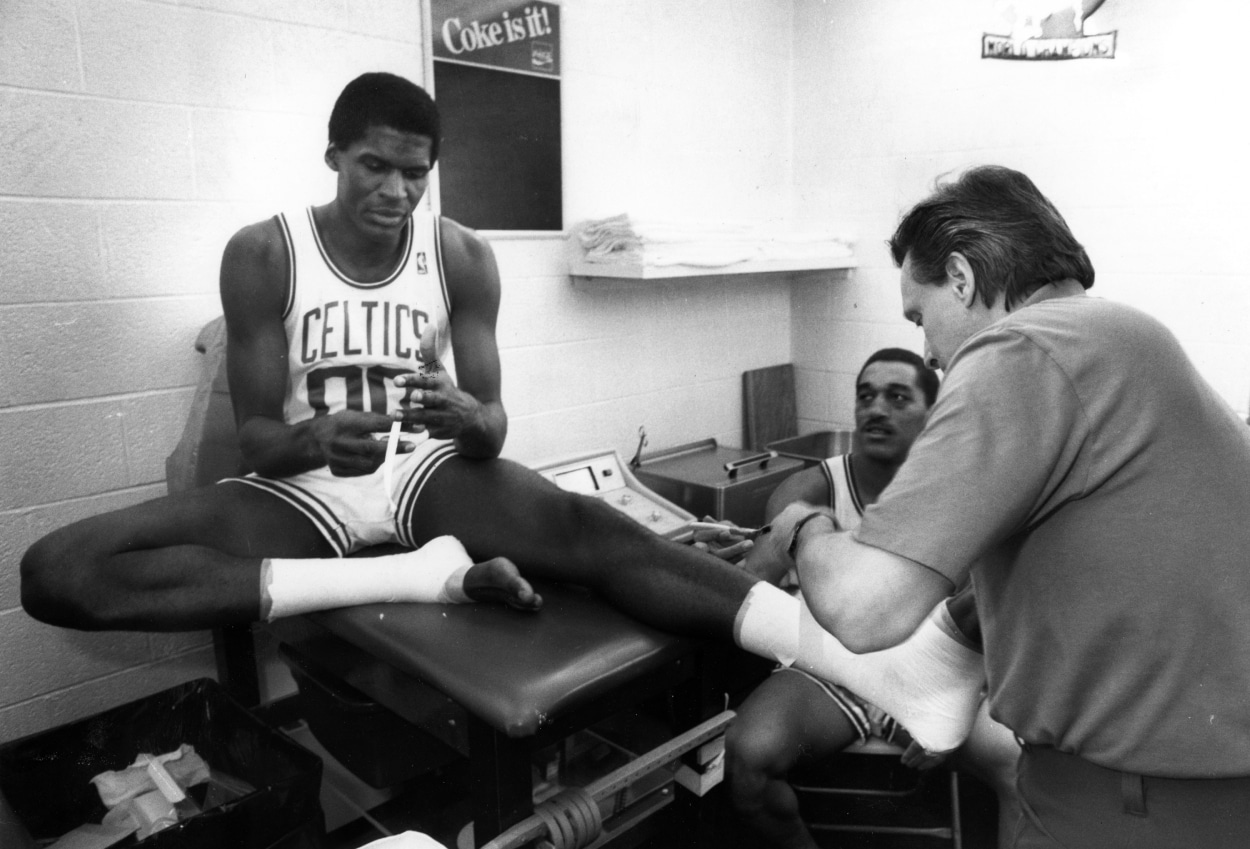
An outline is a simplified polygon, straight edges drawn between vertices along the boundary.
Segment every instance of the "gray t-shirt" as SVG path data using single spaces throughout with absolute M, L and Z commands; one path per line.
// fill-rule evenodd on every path
M 926 565 L 957 583 L 971 565 L 985 641 L 992 714 L 1030 743 L 1053 746 L 1107 767 L 1150 775 L 1196 777 L 1250 775 L 1250 430 L 1194 369 L 1175 338 L 1157 321 L 1130 307 L 1086 296 L 1077 283 L 1046 287 L 1013 313 L 967 340 L 952 360 L 927 426 L 891 485 L 865 514 L 856 539 Z

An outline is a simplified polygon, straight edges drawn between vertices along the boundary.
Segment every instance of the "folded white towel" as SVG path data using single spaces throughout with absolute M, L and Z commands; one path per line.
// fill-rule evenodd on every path
M 574 228 L 573 236 L 580 246 L 586 261 L 600 263 L 629 262 L 652 266 L 686 265 L 700 267 L 724 267 L 751 260 L 792 259 L 815 257 L 844 257 L 852 255 L 850 246 L 845 240 L 826 230 L 809 229 L 803 231 L 785 230 L 776 225 L 736 222 L 696 222 L 637 219 L 623 213 L 611 217 L 583 222 Z

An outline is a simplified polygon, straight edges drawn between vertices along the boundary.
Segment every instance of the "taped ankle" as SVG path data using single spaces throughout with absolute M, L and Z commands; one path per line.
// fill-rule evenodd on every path
M 788 664 L 846 688 L 895 717 L 928 752 L 944 752 L 958 747 L 969 733 L 980 701 L 985 678 L 983 655 L 943 629 L 944 600 L 931 612 L 912 635 L 901 644 L 881 651 L 856 655 L 817 623 L 804 602 L 762 582 L 750 590 L 735 621 L 735 636 L 739 645 L 750 652 Z
M 438 602 L 463 603 L 471 600 L 463 592 L 464 573 L 474 564 L 457 538 L 445 536 L 436 538 L 417 550 L 371 558 L 352 559 L 349 563 L 341 558 L 284 559 L 274 558 L 263 561 L 260 576 L 261 613 L 268 620 L 320 610 L 382 602 Z

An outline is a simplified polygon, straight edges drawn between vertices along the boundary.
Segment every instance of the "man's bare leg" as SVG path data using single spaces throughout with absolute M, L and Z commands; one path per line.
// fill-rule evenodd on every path
M 526 576 L 586 585 L 619 609 L 644 622 L 669 631 L 732 640 L 734 618 L 757 577 L 695 547 L 670 542 L 599 500 L 564 492 L 532 470 L 507 460 L 470 460 L 454 456 L 441 464 L 424 486 L 414 512 L 412 535 L 419 543 L 447 533 L 461 540 L 474 560 L 502 555 L 515 563 Z
M 798 798 L 788 779 L 789 772 L 802 763 L 819 762 L 853 743 L 858 737 L 848 718 L 817 683 L 803 675 L 784 671 L 775 673 L 758 686 L 742 704 L 726 734 L 726 780 L 736 811 L 769 847 L 781 849 L 816 849 L 817 843 L 800 816 Z
M 300 511 L 267 493 L 246 485 L 226 483 L 170 496 L 79 522 L 48 535 L 29 549 L 22 563 L 22 602 L 31 615 L 51 624 L 84 629 L 193 630 L 258 620 L 262 612 L 262 561 L 272 558 L 334 558 L 335 551 Z M 540 602 L 512 564 L 493 561 L 471 566 L 464 575 L 466 595 L 476 600 L 505 600 L 519 607 L 533 607 Z
M 263 557 L 325 557 L 334 554 L 328 543 L 300 512 L 275 497 L 243 485 L 226 483 L 177 494 L 87 519 L 58 530 L 33 545 L 22 561 L 22 602 L 32 616 L 52 624 L 85 629 L 189 630 L 256 621 L 260 605 L 260 566 Z
M 946 634 L 931 615 L 906 642 L 881 652 L 855 655 L 822 630 L 801 603 L 750 573 L 691 546 L 670 543 L 598 499 L 566 493 L 531 470 L 505 460 L 475 461 L 454 457 L 442 463 L 426 483 L 413 513 L 412 537 L 420 542 L 445 533 L 459 538 L 474 559 L 503 555 L 516 563 L 526 575 L 586 585 L 632 617 L 664 630 L 734 641 L 751 652 L 789 663 L 854 691 L 896 717 L 927 751 L 948 751 L 962 743 L 972 724 L 985 674 L 981 654 Z M 746 624 L 752 596 L 772 609 L 735 633 L 740 611 Z M 770 645 L 775 638 L 786 645 Z

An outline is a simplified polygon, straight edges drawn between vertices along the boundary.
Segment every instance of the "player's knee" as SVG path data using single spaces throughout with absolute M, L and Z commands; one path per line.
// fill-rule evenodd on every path
M 58 576 L 58 562 L 53 545 L 45 538 L 37 542 L 28 549 L 20 562 L 20 589 L 22 606 L 29 615 L 40 621 L 49 622 L 56 613 L 57 601 L 61 594 L 57 592 Z
M 88 593 L 81 582 L 86 567 L 82 561 L 82 549 L 66 539 L 63 533 L 43 538 L 30 547 L 21 560 L 20 568 L 21 602 L 24 609 L 31 617 L 48 624 L 72 627 L 90 627 L 93 606 L 86 597 Z
M 553 516 L 556 527 L 552 532 L 561 540 L 562 548 L 577 559 L 602 560 L 605 554 L 619 551 L 623 537 L 634 536 L 637 530 L 645 530 L 609 506 L 596 499 L 571 494 L 567 494 L 557 503 Z
M 734 721 L 726 732 L 726 765 L 728 773 L 735 778 L 736 783 L 742 786 L 750 785 L 753 781 L 785 776 L 793 765 L 788 754 L 789 746 L 773 724 L 761 725 L 749 722 Z

